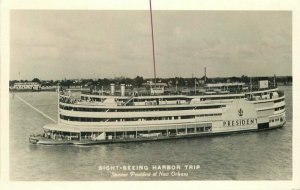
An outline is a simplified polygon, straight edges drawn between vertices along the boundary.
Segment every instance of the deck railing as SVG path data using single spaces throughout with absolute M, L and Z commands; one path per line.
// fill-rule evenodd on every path
M 205 91 L 201 90 L 196 91 L 196 93 L 192 91 L 188 92 L 174 92 L 172 93 L 167 91 L 166 93 L 162 94 L 162 95 L 166 96 L 170 95 L 170 96 L 174 95 L 195 96 L 208 95 L 206 96 L 213 95 L 218 95 L 243 94 L 247 94 L 254 93 L 260 91 L 271 90 L 276 88 L 277 87 L 273 85 L 266 88 L 262 89 L 257 86 L 252 86 L 252 90 L 248 88 L 248 89 L 243 88 L 229 89 L 224 89 L 227 90 L 225 94 L 224 91 L 223 91 L 212 89 L 205 89 Z M 65 92 L 61 92 L 60 101 L 60 102 L 64 103 L 73 104 L 80 102 L 85 103 L 83 102 L 90 103 L 97 102 L 97 100 L 94 100 L 93 97 L 92 97 L 87 100 L 76 99 L 76 98 L 71 96 L 70 94 Z M 132 96 L 133 93 L 131 95 L 130 93 L 130 98 L 128 98 L 126 102 L 121 103 L 120 105 L 125 106 L 132 100 L 136 97 L 138 96 L 136 94 Z M 82 92 L 82 94 L 87 95 L 99 95 L 99 93 L 94 92 Z M 283 91 L 278 91 L 279 97 L 285 96 Z M 150 96 L 150 91 L 148 95 Z M 253 98 L 251 99 L 250 97 L 251 101 Z
M 241 86 L 234 88 L 230 87 L 228 88 L 224 87 L 220 88 L 207 88 L 209 87 L 203 88 L 197 88 L 196 91 L 192 88 L 178 87 L 178 88 L 177 92 L 173 87 L 171 88 L 167 88 L 165 89 L 163 94 L 155 94 L 158 95 L 186 95 L 190 96 L 197 95 L 208 95 L 205 93 L 213 93 L 217 95 L 226 94 L 230 94 L 247 93 L 259 91 L 264 90 L 269 90 L 277 88 L 277 86 L 276 85 L 268 84 L 270 85 L 266 88 L 261 88 L 257 85 L 252 85 L 252 87 L 249 85 L 245 86 Z M 134 93 L 136 96 L 153 96 L 155 95 L 151 95 L 150 90 L 146 91 L 143 89 L 139 90 L 139 89 L 130 90 L 132 89 L 127 89 L 125 95 L 128 96 L 133 96 Z M 92 91 L 86 92 L 88 91 L 82 91 L 81 94 L 86 95 L 100 95 L 102 94 L 98 92 L 100 91 Z M 104 90 L 103 95 L 107 96 L 111 95 L 109 91 L 105 91 Z M 121 96 L 121 92 L 116 91 L 114 94 L 116 96 Z M 137 90 L 138 92 L 136 95 Z

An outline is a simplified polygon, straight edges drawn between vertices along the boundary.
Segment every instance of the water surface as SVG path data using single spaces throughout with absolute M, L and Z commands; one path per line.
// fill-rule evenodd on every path
M 101 145 L 84 147 L 76 146 L 45 146 L 29 144 L 28 139 L 29 135 L 33 133 L 41 133 L 43 125 L 51 123 L 51 121 L 29 107 L 22 102 L 17 98 L 10 95 L 10 180 L 78 180 L 82 181 L 89 180 L 292 180 L 292 86 L 281 87 L 286 93 L 287 122 L 284 128 L 270 131 L 221 136 L 189 139 L 132 143 Z M 110 171 L 99 171 L 98 168 L 103 165 L 139 165 L 147 166 L 172 164 L 177 165 L 192 164 L 201 166 L 201 170 L 188 170 L 188 177 L 112 177 Z M 15 96 L 19 96 L 54 119 L 57 119 L 57 96 L 55 92 L 32 92 L 28 93 L 16 93 Z

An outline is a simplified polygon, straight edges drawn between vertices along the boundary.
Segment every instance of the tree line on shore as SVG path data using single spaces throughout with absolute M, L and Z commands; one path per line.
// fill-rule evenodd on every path
M 204 83 L 218 83 L 239 82 L 248 83 L 252 82 L 254 84 L 261 80 L 265 80 L 274 81 L 274 77 L 277 84 L 287 85 L 292 84 L 292 76 L 270 76 L 250 77 L 243 75 L 240 77 L 235 76 L 231 77 L 221 77 L 209 78 L 205 77 L 199 78 L 192 78 L 194 77 L 188 78 L 179 77 L 167 78 L 156 78 L 156 82 L 166 83 L 170 86 L 174 86 L 176 85 L 181 86 L 192 87 L 196 85 L 204 85 Z M 58 86 L 56 85 L 68 87 L 75 86 L 87 87 L 96 86 L 108 86 L 112 83 L 117 84 L 115 85 L 124 84 L 131 85 L 136 87 L 140 87 L 149 80 L 154 82 L 154 78 L 143 78 L 142 76 L 138 76 L 134 78 L 122 77 L 114 78 L 108 79 L 110 78 L 88 79 L 75 79 L 53 80 L 43 80 L 36 78 L 32 80 L 13 80 L 9 81 L 9 85 L 12 86 L 17 82 L 36 82 L 44 86 Z

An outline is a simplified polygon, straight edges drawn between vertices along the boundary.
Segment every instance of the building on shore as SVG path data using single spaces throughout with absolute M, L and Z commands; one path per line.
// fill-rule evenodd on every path
M 12 88 L 11 86 L 11 90 L 40 90 L 41 88 L 41 84 L 40 84 L 36 82 L 18 82 L 14 84 Z

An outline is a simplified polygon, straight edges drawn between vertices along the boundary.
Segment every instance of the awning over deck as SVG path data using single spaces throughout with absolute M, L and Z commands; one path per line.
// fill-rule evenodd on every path
M 46 130 L 56 131 L 67 132 L 72 132 L 76 133 L 85 132 L 103 132 L 106 130 L 102 128 L 104 127 L 90 126 L 82 126 L 70 125 L 61 123 L 59 124 L 48 124 L 43 127 Z
M 56 131 L 69 132 L 73 132 L 78 133 L 81 131 L 75 127 L 63 124 L 48 124 L 43 127 L 46 130 Z
M 47 130 L 55 131 L 70 132 L 78 133 L 83 132 L 114 132 L 135 131 L 139 131 L 160 130 L 165 130 L 180 129 L 191 128 L 200 127 L 204 124 L 210 123 L 211 122 L 206 122 L 200 121 L 196 123 L 192 122 L 186 122 L 174 124 L 169 124 L 151 125 L 147 125 L 129 126 L 125 126 L 121 124 L 117 126 L 87 126 L 71 125 L 62 123 L 58 124 L 49 124 L 44 126 L 44 129 Z

